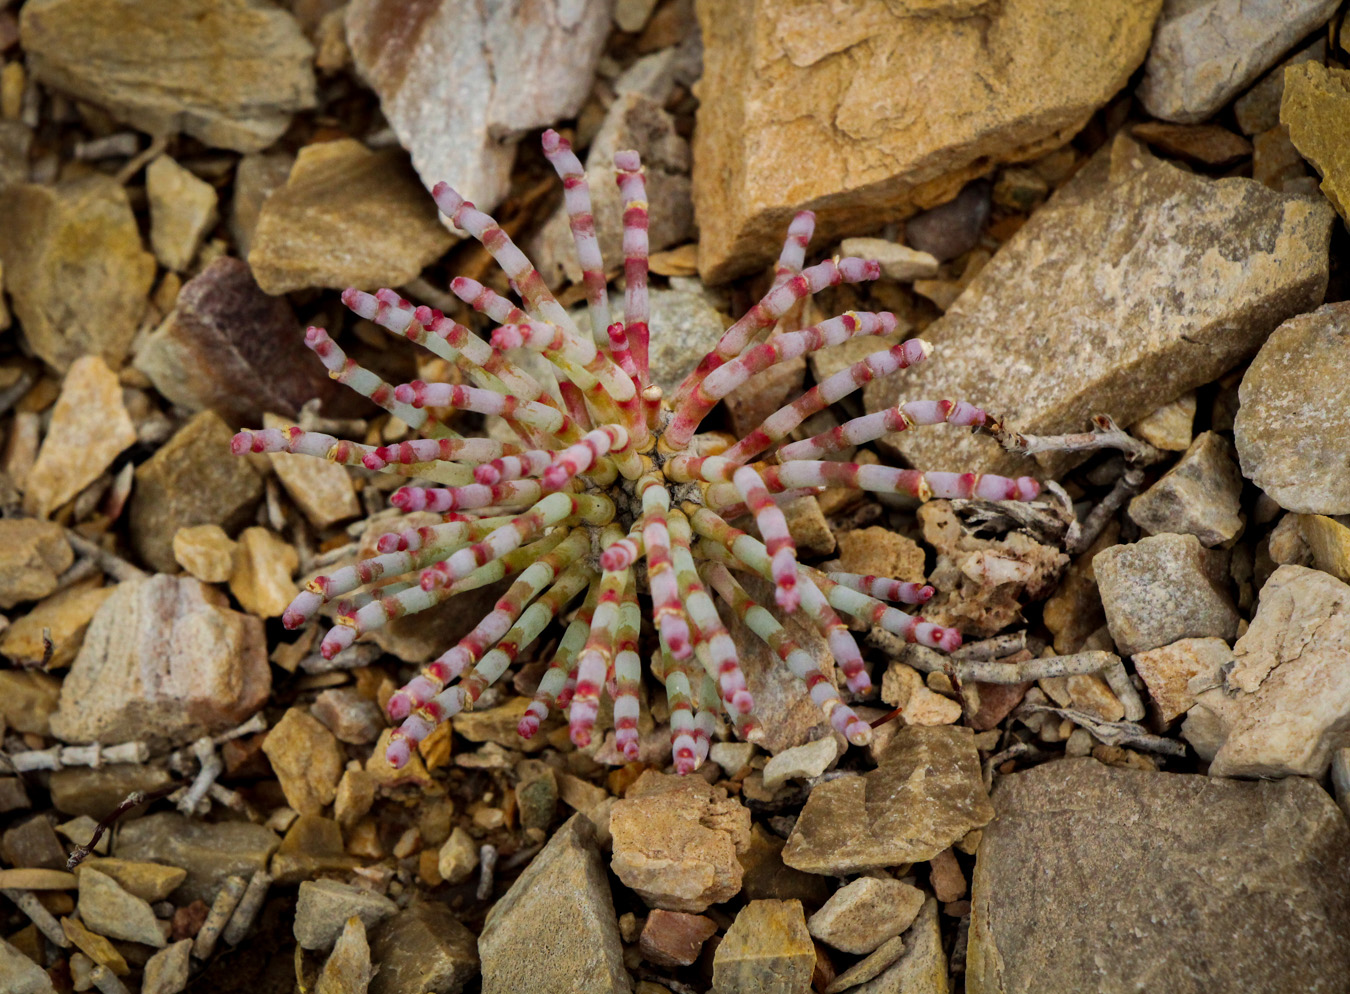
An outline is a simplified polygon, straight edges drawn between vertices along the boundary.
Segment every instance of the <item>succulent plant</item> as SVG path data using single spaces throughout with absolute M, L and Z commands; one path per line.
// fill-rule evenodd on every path
M 543 149 L 563 182 L 594 334 L 582 332 L 505 230 L 442 182 L 432 192 L 439 209 L 456 225 L 476 236 L 506 272 L 522 306 L 471 279 L 454 279 L 452 293 L 499 325 L 488 342 L 435 309 L 414 306 L 391 290 L 343 293 L 348 308 L 453 364 L 466 384 L 412 382 L 394 386 L 354 361 L 319 327 L 308 328 L 305 340 L 333 376 L 407 424 L 423 437 L 382 447 L 293 428 L 241 431 L 233 440 L 234 452 L 298 452 L 414 479 L 390 498 L 398 509 L 442 513 L 442 523 L 381 535 L 376 556 L 311 580 L 283 615 L 286 627 L 297 628 L 335 601 L 337 622 L 320 644 L 329 658 L 374 628 L 508 576 L 517 579 L 476 627 L 390 698 L 387 713 L 397 723 L 386 756 L 398 768 L 438 723 L 472 706 L 553 620 L 573 610 L 560 642 L 518 727 L 529 738 L 552 709 L 567 709 L 571 741 L 585 747 L 592 740 L 602 691 L 612 697 L 616 747 L 626 758 L 637 758 L 643 596 L 650 599 L 655 636 L 650 670 L 666 687 L 675 770 L 691 772 L 707 757 L 716 709 L 724 709 L 739 736 L 754 741 L 760 733 L 735 644 L 718 613 L 715 595 L 784 661 L 836 728 L 856 745 L 868 742 L 872 728 L 845 703 L 818 664 L 736 578 L 746 572 L 773 582 L 775 603 L 820 630 L 851 691 L 865 694 L 871 686 L 858 646 L 837 612 L 853 615 L 913 642 L 948 651 L 960 644 L 959 634 L 889 605 L 925 603 L 933 588 L 874 576 L 821 572 L 800 563 L 780 502 L 834 485 L 912 496 L 1030 501 L 1040 490 L 1034 479 L 905 469 L 832 461 L 828 456 L 892 432 L 943 423 L 980 429 L 989 419 L 971 404 L 944 400 L 912 402 L 849 421 L 828 432 L 782 444 L 807 418 L 872 380 L 926 359 L 931 347 L 917 338 L 876 352 L 818 383 L 736 442 L 698 428 L 719 400 L 774 364 L 860 336 L 890 334 L 898 325 L 893 313 L 847 313 L 801 330 L 774 330 L 794 304 L 828 286 L 877 279 L 877 262 L 845 257 L 803 267 L 815 217 L 802 211 L 791 222 L 770 291 L 729 329 L 669 399 L 649 377 L 647 214 L 643 173 L 636 151 L 614 156 L 623 201 L 624 319 L 613 321 L 582 163 L 564 138 L 549 130 Z M 502 419 L 519 441 L 459 437 L 432 411 L 472 411 Z M 516 348 L 547 358 L 552 378 L 543 382 L 508 356 Z M 730 524 L 745 513 L 752 517 L 760 538 Z

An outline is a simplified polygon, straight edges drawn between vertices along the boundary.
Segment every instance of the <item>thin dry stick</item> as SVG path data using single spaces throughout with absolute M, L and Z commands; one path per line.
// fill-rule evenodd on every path
M 148 803 L 171 794 L 181 786 L 181 782 L 177 781 L 152 791 L 133 791 L 108 815 L 97 824 L 88 844 L 76 846 L 67 860 L 67 869 L 72 870 L 90 855 L 105 832 L 130 810 L 144 803 Z
M 1041 712 L 1052 712 L 1086 729 L 1101 742 L 1110 746 L 1127 746 L 1151 752 L 1179 757 L 1185 756 L 1187 749 L 1185 742 L 1150 734 L 1132 722 L 1104 722 L 1082 711 L 1041 705 L 1024 705 L 1017 710 L 1024 713 Z
M 1007 450 L 1026 455 L 1053 452 L 1082 452 L 1109 448 L 1120 450 L 1131 464 L 1147 465 L 1162 460 L 1165 454 L 1145 441 L 1136 438 L 1121 428 L 1108 415 L 1100 414 L 1092 417 L 1093 428 L 1086 432 L 1057 435 L 1035 435 L 1009 431 L 998 421 L 984 429 Z
M 63 929 L 52 914 L 43 906 L 33 891 L 10 888 L 2 888 L 0 892 L 16 905 L 32 921 L 34 925 L 47 939 L 60 948 L 68 948 L 71 944 Z
M 247 885 L 244 879 L 238 876 L 230 876 L 225 881 L 215 899 L 206 919 L 196 937 L 192 953 L 196 958 L 204 960 L 209 958 L 222 932 L 241 900 Z
M 1145 478 L 1143 470 L 1137 467 L 1127 469 L 1108 494 L 1087 516 L 1080 525 L 1077 535 L 1066 543 L 1066 551 L 1071 555 L 1078 555 L 1087 550 L 1125 502 L 1143 489 Z
M 1067 655 L 1036 658 L 1019 662 L 1007 662 L 952 659 L 924 646 L 904 642 L 898 637 L 879 628 L 873 628 L 868 636 L 869 643 L 919 671 L 953 673 L 961 680 L 1000 684 L 1017 684 L 1050 677 L 1099 673 L 1121 660 L 1115 654 L 1103 651 L 1088 651 Z

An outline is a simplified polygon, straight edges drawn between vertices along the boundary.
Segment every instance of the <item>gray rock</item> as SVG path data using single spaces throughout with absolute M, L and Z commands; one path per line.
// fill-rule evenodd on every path
M 982 179 L 966 185 L 956 197 L 943 204 L 916 215 L 905 222 L 905 240 L 913 249 L 927 253 L 939 261 L 953 259 L 976 247 L 992 207 L 991 199 L 992 183 Z
M 212 262 L 180 289 L 175 309 L 145 341 L 135 357 L 134 366 L 148 376 L 158 391 L 172 402 L 190 411 L 213 410 L 234 425 L 259 424 L 265 412 L 294 418 L 302 405 L 314 397 L 324 403 L 334 395 L 333 383 L 319 361 L 303 344 L 303 333 L 286 299 L 265 294 L 257 285 L 246 262 L 225 256 Z
M 1326 37 L 1320 37 L 1278 65 L 1234 102 L 1234 116 L 1241 131 L 1247 135 L 1254 135 L 1275 128 L 1280 124 L 1279 115 L 1284 86 L 1284 70 L 1289 66 L 1309 61 L 1323 61 L 1326 56 Z
M 331 955 L 325 963 L 316 985 L 316 994 L 366 994 L 372 977 L 371 952 L 367 939 L 365 926 L 359 918 L 352 918 L 346 922 Z
M 824 905 L 808 919 L 808 929 L 813 936 L 835 948 L 853 954 L 869 954 L 884 942 L 901 934 L 911 925 L 924 903 L 925 894 L 914 886 L 898 880 L 875 877 L 861 877 L 838 889 Z
M 152 456 L 137 468 L 128 514 L 132 545 L 144 561 L 159 572 L 177 572 L 178 566 L 172 550 L 173 537 L 179 528 L 202 524 L 217 524 L 231 533 L 248 522 L 263 492 L 262 480 L 246 459 L 228 456 L 233 431 L 217 414 L 204 410 L 186 423 Z
M 403 4 L 372 0 L 356 0 L 346 8 L 346 35 L 357 70 L 380 96 L 383 113 L 412 158 L 414 167 L 426 186 L 449 179 L 466 199 L 489 211 L 506 195 L 516 139 L 526 132 L 575 116 L 591 89 L 595 66 L 610 28 L 611 1 L 582 4 L 549 3 L 542 6 L 464 4 L 458 0 L 430 0 L 410 14 Z
M 4 981 L 5 989 L 13 994 L 55 994 L 55 988 L 47 972 L 25 954 L 3 939 L 0 939 L 0 978 Z
M 165 946 L 165 938 L 149 902 L 127 892 L 113 878 L 87 865 L 79 872 L 79 893 L 78 908 L 82 922 L 91 930 L 107 937 L 126 940 L 156 947 Z
M 397 905 L 389 898 L 368 889 L 328 879 L 302 881 L 299 886 L 294 932 L 297 940 L 304 949 L 329 949 L 337 940 L 349 918 L 356 916 L 370 929 L 399 911 Z
M 249 878 L 257 871 L 266 869 L 268 859 L 279 843 L 276 834 L 266 827 L 246 822 L 207 823 L 172 813 L 159 813 L 124 823 L 117 834 L 113 854 L 120 859 L 158 862 L 187 869 L 187 878 L 175 892 L 176 898 L 187 903 L 196 900 L 211 902 L 223 881 L 230 876 Z
M 1274 330 L 1242 378 L 1234 434 L 1243 473 L 1284 508 L 1304 513 L 1335 515 L 1350 513 L 1350 466 L 1344 457 L 1346 432 L 1350 430 L 1350 302 L 1327 303 L 1314 311 L 1291 318 Z
M 520 826 L 526 829 L 533 828 L 546 830 L 552 822 L 556 809 L 559 791 L 554 769 L 542 761 L 526 759 L 517 764 L 516 771 L 518 778 L 514 791 Z
M 77 658 L 62 685 L 59 709 L 51 718 L 52 733 L 63 741 L 112 743 L 158 737 L 180 742 L 229 729 L 251 716 L 267 700 L 272 684 L 261 620 L 228 609 L 226 596 L 192 578 L 158 574 L 147 579 L 122 582 L 94 615 Z
M 155 791 L 172 782 L 173 778 L 165 768 L 132 764 L 115 764 L 97 768 L 81 767 L 68 767 L 51 773 L 49 784 L 53 806 L 63 813 L 76 816 L 87 816 L 97 819 L 105 818 L 126 796 L 135 791 Z
M 474 936 L 445 905 L 419 900 L 372 930 L 371 939 L 372 960 L 380 967 L 371 984 L 370 994 L 458 994 L 479 972 L 479 959 Z
M 141 994 L 177 994 L 185 988 L 189 977 L 193 940 L 186 938 L 169 945 L 152 956 L 145 964 Z
M 973 830 L 987 823 L 993 812 L 981 778 L 979 758 L 970 728 L 947 726 L 908 726 L 898 731 L 880 758 L 878 769 L 861 776 L 842 777 L 814 787 L 783 851 L 783 861 L 790 866 L 813 873 L 845 874 L 930 859 Z
M 756 900 L 748 903 L 738 914 L 714 954 L 712 988 L 713 994 L 798 994 L 809 990 L 816 959 L 800 901 Z
M 633 988 L 624 964 L 616 914 L 591 823 L 580 813 L 569 818 L 488 914 L 478 945 L 483 970 L 482 994 L 509 994 L 528 989 L 628 994 Z
M 1344 664 L 1350 649 L 1350 586 L 1325 572 L 1292 565 L 1279 567 L 1262 588 L 1258 610 L 1248 630 L 1234 645 L 1235 664 L 1226 669 L 1222 684 L 1198 694 L 1182 731 L 1203 758 L 1211 759 L 1210 776 L 1274 777 L 1295 775 L 1323 777 L 1336 750 L 1350 745 L 1350 674 Z
M 1205 551 L 1194 535 L 1163 534 L 1144 538 L 1133 544 L 1112 546 L 1093 557 L 1093 568 L 1112 639 L 1122 655 L 1154 649 L 1185 638 L 1213 636 L 1230 640 L 1236 633 L 1239 618 L 1213 556 Z
M 1244 520 L 1240 513 L 1242 478 L 1234 459 L 1232 445 L 1219 434 L 1209 431 L 1197 436 L 1181 459 L 1149 489 L 1131 500 L 1129 507 L 1129 515 L 1147 534 L 1178 533 L 1196 535 L 1205 547 L 1222 545 L 1235 538 L 1243 528 Z
M 46 815 L 37 815 L 6 829 L 0 840 L 0 856 L 9 867 L 65 870 L 67 855 L 52 825 L 52 820 Z
M 653 289 L 649 292 L 651 337 L 649 358 L 652 381 L 661 387 L 667 396 L 672 396 L 681 382 L 697 365 L 702 356 L 714 347 L 728 326 L 717 307 L 698 280 L 690 278 L 671 278 L 669 290 Z
M 975 870 L 966 981 L 969 994 L 1086 990 L 1114 994 L 1158 987 L 1172 992 L 1341 990 L 1350 967 L 1350 895 L 1342 885 L 1350 871 L 1350 832 L 1339 809 L 1316 783 L 1297 778 L 1278 783 L 1218 781 L 1199 776 L 1108 768 L 1088 758 L 1053 762 L 1003 778 L 993 796 L 997 817 L 984 833 Z M 1109 901 L 1056 900 L 1052 895 L 1110 893 Z
M 1082 432 L 1093 414 L 1104 413 L 1128 425 L 1193 388 L 1208 383 L 1253 353 L 1281 320 L 1320 304 L 1326 286 L 1331 208 L 1307 198 L 1278 194 L 1249 179 L 1210 180 L 1159 160 L 1121 133 L 1051 197 L 984 267 L 945 315 L 924 330 L 936 353 L 924 364 L 870 383 L 863 393 L 868 412 L 932 396 L 956 396 L 995 412 L 1019 431 L 1037 433 Z M 1028 460 L 1003 452 L 995 442 L 958 429 L 938 428 L 887 436 L 887 444 L 912 464 L 926 469 L 973 470 L 1020 474 L 1029 470 Z M 1052 474 L 1072 465 L 1076 456 L 1053 452 L 1036 458 Z
M 289 11 L 245 0 L 139 0 L 134 4 L 111 0 L 39 0 L 24 7 L 20 21 L 21 41 L 39 81 L 97 106 L 150 134 L 170 135 L 183 131 L 207 144 L 243 152 L 259 151 L 281 136 L 295 111 L 315 106 L 313 51 Z
M 351 688 L 333 688 L 320 693 L 311 708 L 311 713 L 331 731 L 336 738 L 343 742 L 355 744 L 363 744 L 375 741 L 386 725 L 383 713 L 376 702 L 364 697 Z
M 1195 123 L 1212 115 L 1279 59 L 1294 43 L 1327 21 L 1337 7 L 1337 0 L 1270 0 L 1256 5 L 1238 0 L 1167 0 L 1156 28 L 1143 79 L 1136 92 L 1144 107 L 1155 117 L 1181 123 Z
M 648 236 L 650 253 L 687 241 L 696 233 L 691 195 L 689 143 L 677 132 L 673 116 L 666 112 L 658 101 L 636 92 L 619 97 L 608 109 L 605 120 L 587 152 L 586 169 L 597 239 L 606 268 L 612 271 L 622 267 L 623 200 L 615 179 L 613 159 L 616 151 L 634 149 L 640 153 L 645 174 L 649 221 Z M 544 225 L 531 248 L 530 256 L 551 286 L 563 280 L 580 283 L 581 273 L 565 207 L 561 205 Z M 621 313 L 622 295 L 615 295 L 610 305 L 616 319 Z
M 904 936 L 905 950 L 899 959 L 878 976 L 852 989 L 853 994 L 908 994 L 912 992 L 927 994 L 947 994 L 949 989 L 947 963 L 943 950 L 938 917 L 938 902 L 930 896 L 925 902 L 913 924 Z

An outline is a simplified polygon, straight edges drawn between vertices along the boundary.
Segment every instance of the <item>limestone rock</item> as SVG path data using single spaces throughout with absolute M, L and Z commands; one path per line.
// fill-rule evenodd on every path
M 516 139 L 526 132 L 575 116 L 591 89 L 595 66 L 610 28 L 611 0 L 581 5 L 553 0 L 536 4 L 467 4 L 454 0 L 428 0 L 410 12 L 403 0 L 356 0 L 346 8 L 346 34 L 357 69 L 379 95 L 384 115 L 412 157 L 413 166 L 426 186 L 449 179 L 460 194 L 488 212 L 506 195 Z
M 185 938 L 169 945 L 152 956 L 146 963 L 144 970 L 141 994 L 178 994 L 186 987 L 189 977 L 193 940 Z
M 147 133 L 169 135 L 182 131 L 209 145 L 247 153 L 270 146 L 285 131 L 294 112 L 315 106 L 315 83 L 311 62 L 313 51 L 292 16 L 281 8 L 251 0 L 39 0 L 20 11 L 21 41 L 37 78 L 54 88 L 91 103 Z
M 622 267 L 623 200 L 614 177 L 614 152 L 633 148 L 640 154 L 645 175 L 649 217 L 649 251 L 653 253 L 688 240 L 696 234 L 689 173 L 691 164 L 689 144 L 676 130 L 675 120 L 658 101 L 639 93 L 629 93 L 619 97 L 607 110 L 605 121 L 586 152 L 586 174 L 591 196 L 596 235 L 602 258 L 610 270 Z M 581 282 L 581 273 L 565 208 L 562 204 L 542 228 L 529 255 L 551 286 L 561 280 Z
M 262 618 L 279 617 L 299 591 L 292 579 L 298 564 L 298 554 L 293 546 L 267 528 L 256 526 L 245 529 L 239 536 L 233 568 L 229 582 L 230 591 L 248 612 Z
M 365 926 L 360 918 L 354 917 L 346 922 L 331 955 L 325 963 L 315 987 L 316 994 L 367 994 L 372 974 L 371 955 L 367 939 Z
M 274 471 L 289 495 L 315 528 L 321 530 L 339 522 L 358 516 L 362 511 L 351 476 L 344 465 L 311 456 L 280 452 L 267 454 Z M 280 428 L 289 426 L 285 420 L 269 413 L 263 419 L 264 427 Z
M 909 726 L 898 731 L 880 758 L 878 768 L 868 774 L 831 780 L 814 787 L 782 853 L 786 865 L 814 873 L 845 874 L 930 859 L 972 830 L 985 825 L 994 813 L 981 779 L 979 759 L 970 728 Z
M 295 160 L 295 154 L 284 150 L 250 154 L 241 158 L 236 168 L 228 224 L 241 259 L 247 257 L 262 205 L 275 190 L 285 185 Z
M 438 852 L 438 871 L 443 880 L 452 885 L 463 882 L 477 869 L 479 862 L 479 850 L 477 844 L 463 827 L 456 826 Z
M 372 743 L 387 724 L 378 704 L 351 688 L 334 688 L 321 692 L 311 708 L 312 714 L 328 728 L 340 741 L 356 744 Z
M 165 945 L 164 935 L 148 902 L 127 892 L 110 877 L 93 868 L 84 867 L 79 874 L 79 897 L 78 906 L 81 918 L 90 929 L 108 937 L 160 947 Z
M 750 813 L 737 799 L 727 797 L 725 789 L 712 787 L 700 778 L 661 774 L 651 770 L 644 772 L 612 810 L 610 821 L 613 844 L 612 870 L 626 886 L 638 893 L 650 906 L 695 913 L 732 898 L 741 888 L 743 870 L 736 857 L 749 847 Z
M 52 733 L 63 741 L 117 743 L 152 736 L 183 742 L 233 727 L 252 715 L 270 695 L 271 682 L 263 629 L 259 621 L 228 609 L 225 596 L 191 578 L 157 575 L 147 579 L 122 582 L 94 615 L 81 650 L 62 686 L 59 710 L 51 718 Z
M 1252 135 L 1272 129 L 1280 124 L 1280 111 L 1284 87 L 1284 74 L 1288 67 L 1309 61 L 1324 62 L 1327 52 L 1327 44 L 1325 36 L 1319 36 L 1272 69 L 1256 84 L 1234 102 L 1234 117 L 1243 134 Z
M 1345 462 L 1343 441 L 1350 426 L 1350 302 L 1336 302 L 1291 318 L 1275 329 L 1243 377 L 1234 432 L 1243 473 L 1285 509 L 1311 514 L 1337 515 L 1350 513 L 1350 466 Z
M 701 101 L 694 150 L 694 197 L 700 228 L 700 273 L 715 283 L 756 269 L 776 257 L 792 212 L 806 207 L 818 213 L 817 239 L 823 243 L 948 200 L 993 163 L 1025 160 L 1064 144 L 1126 81 L 1144 57 L 1161 2 L 1045 3 L 1011 0 L 970 17 L 965 5 L 872 5 L 857 16 L 840 17 L 828 8 L 806 5 L 788 7 L 762 0 L 728 5 L 702 0 L 698 8 L 704 43 L 704 76 L 695 89 Z
M 757 900 L 750 902 L 736 914 L 736 918 L 717 948 L 713 962 L 712 994 L 795 994 L 809 990 L 816 957 L 800 901 Z
M 0 229 L 0 260 L 12 307 L 34 352 L 58 371 L 65 371 L 80 354 L 99 355 L 113 370 L 121 367 L 145 308 L 155 272 L 154 258 L 142 248 L 139 230 L 125 189 L 110 177 L 97 174 L 51 186 L 16 184 L 0 192 L 0 213 L 7 221 Z
M 262 747 L 279 779 L 288 804 L 302 815 L 318 815 L 334 798 L 338 782 L 343 772 L 343 755 L 334 735 L 303 708 L 291 707 L 269 732 Z
M 1335 990 L 1350 966 L 1350 899 L 1339 883 L 1350 870 L 1350 832 L 1341 813 L 1319 784 L 1296 778 L 1281 783 L 1217 781 L 1194 775 L 1134 771 L 1106 767 L 1089 758 L 1048 763 L 1001 779 L 993 799 L 998 816 L 984 832 L 974 874 L 966 988 L 972 994 L 1081 989 L 1123 994 L 1162 978 L 1167 990 L 1183 994 L 1228 990 Z M 1107 904 L 1053 901 L 1047 896 L 1078 891 L 1085 881 L 1110 881 L 1112 897 Z
M 341 934 L 348 919 L 355 916 L 370 930 L 400 910 L 392 900 L 369 889 L 330 879 L 302 881 L 299 886 L 294 932 L 296 939 L 304 949 L 325 950 L 331 948 Z
M 1224 167 L 1252 154 L 1252 146 L 1246 139 L 1218 125 L 1179 125 L 1153 121 L 1135 125 L 1131 129 L 1132 136 L 1160 150 L 1165 154 L 1181 158 L 1213 168 Z
M 913 924 L 905 936 L 905 950 L 901 957 L 874 979 L 852 989 L 853 994 L 906 994 L 911 991 L 929 994 L 949 994 L 948 968 L 940 933 L 937 901 L 930 897 L 924 904 Z
M 121 825 L 115 841 L 114 853 L 118 858 L 160 862 L 188 870 L 186 879 L 174 894 L 183 903 L 198 900 L 212 901 L 225 878 L 234 875 L 249 878 L 253 873 L 266 868 L 268 859 L 279 843 L 277 837 L 269 828 L 242 821 L 209 823 L 172 813 L 160 813 L 139 818 Z
M 374 153 L 355 140 L 343 139 L 302 147 L 285 186 L 274 192 L 262 206 L 249 251 L 249 264 L 261 290 L 274 295 L 311 287 L 375 289 L 403 285 L 419 275 L 421 269 L 444 253 L 452 239 L 438 221 L 434 203 L 407 166 L 404 154 L 395 148 Z
M 137 440 L 136 430 L 123 403 L 122 389 L 117 376 L 98 355 L 79 357 L 71 364 L 52 412 L 46 436 L 24 486 L 25 509 L 35 516 L 45 518 L 98 478 L 113 462 L 120 453 Z
M 1307 198 L 1279 195 L 1248 179 L 1210 180 L 1158 160 L 1121 133 L 1033 214 L 980 272 L 948 312 L 924 331 L 936 354 L 902 375 L 874 380 L 863 392 L 868 412 L 919 398 L 952 395 L 996 411 L 1021 432 L 1051 433 L 1083 431 L 1093 414 L 1104 413 L 1127 425 L 1199 385 L 1206 384 L 1253 353 L 1282 319 L 1317 306 L 1326 288 L 1331 209 Z M 995 442 L 947 425 L 887 436 L 887 444 L 915 466 L 1023 474 L 1030 468 L 1026 460 L 1003 452 Z M 1051 453 L 1035 457 L 1049 473 L 1072 466 L 1075 456 Z M 1159 299 L 1184 299 L 1184 305 L 1160 309 Z
M 1350 646 L 1350 586 L 1323 572 L 1296 566 L 1280 566 L 1262 588 L 1259 608 L 1247 631 L 1233 647 L 1235 662 L 1220 684 L 1197 695 L 1182 732 L 1204 758 L 1211 758 L 1210 776 L 1324 776 L 1334 750 L 1350 745 L 1350 683 L 1342 663 Z
M 1190 391 L 1179 398 L 1157 408 L 1150 414 L 1129 426 L 1129 432 L 1164 451 L 1185 451 L 1190 445 L 1193 438 L 1193 425 L 1197 407 L 1197 398 L 1194 391 Z
M 1121 654 L 1133 654 L 1166 645 L 1184 638 L 1213 636 L 1226 639 L 1235 636 L 1239 617 L 1223 584 L 1212 575 L 1212 562 L 1194 535 L 1162 534 L 1142 539 L 1131 545 L 1116 545 L 1094 556 L 1093 567 L 1112 638 Z
M 185 869 L 148 862 L 140 862 L 109 857 L 87 859 L 77 870 L 81 875 L 85 868 L 92 868 L 112 879 L 127 892 L 147 902 L 153 903 L 164 900 L 186 879 L 187 873 Z
M 56 994 L 56 990 L 47 972 L 20 950 L 6 941 L 0 938 L 0 977 L 5 978 L 7 986 L 14 994 Z
M 880 264 L 883 276 L 888 279 L 901 282 L 937 277 L 939 268 L 939 260 L 926 252 L 879 238 L 845 238 L 840 244 L 839 252 L 843 256 L 877 260 Z
M 228 581 L 233 571 L 237 544 L 217 524 L 204 524 L 181 528 L 174 534 L 172 546 L 175 559 L 188 573 L 205 583 L 222 583 Z
M 58 576 L 73 564 L 74 556 L 61 526 L 52 522 L 5 518 L 0 521 L 0 608 L 7 610 L 20 602 L 37 600 L 48 595 L 56 588 Z
M 884 702 L 894 707 L 902 708 L 901 720 L 907 725 L 937 725 L 952 724 L 960 720 L 963 711 L 960 704 L 929 689 L 917 671 L 898 660 L 893 660 L 888 666 L 882 680 L 881 697 Z
M 414 901 L 410 906 L 371 930 L 372 957 L 380 968 L 371 985 L 370 994 L 423 994 L 429 990 L 457 994 L 478 971 L 478 957 L 474 937 L 444 904 Z
M 287 300 L 262 293 L 245 261 L 224 256 L 213 261 L 181 288 L 173 311 L 143 342 L 134 360 L 135 367 L 146 374 L 162 396 L 191 411 L 214 410 L 234 426 L 258 425 L 267 411 L 295 418 L 303 404 L 315 397 L 323 404 L 334 398 L 334 384 L 317 358 L 303 343 L 303 332 Z
M 763 772 L 763 785 L 766 790 L 773 791 L 790 779 L 809 779 L 820 775 L 835 763 L 842 750 L 840 743 L 834 736 L 825 736 L 811 742 L 784 750 L 771 758 L 765 765 Z
M 869 877 L 860 877 L 839 889 L 807 922 L 812 935 L 833 947 L 852 954 L 868 954 L 884 942 L 904 932 L 914 920 L 924 903 L 925 895 L 918 888 L 898 880 Z
M 131 542 L 139 554 L 154 569 L 167 572 L 177 569 L 172 547 L 173 537 L 180 528 L 201 524 L 218 524 L 230 532 L 248 521 L 264 490 L 259 476 L 245 460 L 227 456 L 233 432 L 217 414 L 205 410 L 186 423 L 153 456 L 137 468 L 129 510 Z
M 1338 519 L 1323 515 L 1298 515 L 1298 530 L 1312 559 L 1312 565 L 1344 581 L 1350 582 L 1350 525 L 1344 517 Z
M 214 188 L 166 155 L 161 155 L 152 162 L 146 171 L 146 185 L 151 217 L 151 244 L 157 259 L 167 268 L 180 273 L 188 268 L 207 234 L 217 221 L 217 196 Z
M 888 578 L 909 582 L 923 582 L 925 571 L 925 551 L 913 540 L 888 528 L 873 526 L 844 532 L 838 538 L 838 554 L 841 571 Z
M 1209 431 L 1198 436 L 1176 465 L 1146 491 L 1132 499 L 1129 505 L 1129 515 L 1148 535 L 1166 532 L 1196 535 L 1206 547 L 1221 546 L 1237 537 L 1245 524 L 1240 512 L 1242 477 L 1233 456 L 1233 446 L 1217 432 Z
M 49 735 L 49 717 L 58 707 L 61 682 L 50 674 L 35 670 L 8 669 L 0 671 L 0 717 L 9 731 L 27 734 Z
M 590 821 L 579 813 L 565 823 L 488 914 L 478 944 L 482 965 L 482 994 L 510 994 L 527 989 L 576 991 L 580 994 L 629 994 L 633 987 L 624 966 L 616 913 Z
M 1212 115 L 1279 59 L 1294 43 L 1327 21 L 1337 7 L 1335 0 L 1282 0 L 1254 5 L 1238 0 L 1167 0 L 1157 26 L 1137 96 L 1152 116 L 1175 122 L 1196 123 Z
M 1223 639 L 1210 637 L 1183 639 L 1166 646 L 1133 654 L 1132 660 L 1135 670 L 1144 681 L 1163 721 L 1169 722 L 1187 711 L 1195 703 L 1197 691 L 1222 684 L 1222 668 L 1234 662 L 1233 652 Z M 1191 689 L 1194 680 L 1196 690 Z

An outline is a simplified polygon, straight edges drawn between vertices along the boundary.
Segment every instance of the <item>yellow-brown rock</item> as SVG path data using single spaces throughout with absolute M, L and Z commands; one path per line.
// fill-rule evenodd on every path
M 298 555 L 294 548 L 273 532 L 259 525 L 244 530 L 239 537 L 233 572 L 229 581 L 230 591 L 248 612 L 262 618 L 279 617 L 299 591 L 291 579 L 298 564 Z
M 1321 190 L 1343 218 L 1350 218 L 1350 71 L 1326 66 L 1317 61 L 1308 61 L 1288 68 L 1285 73 L 1285 85 L 1280 114 L 1280 121 L 1288 127 L 1290 139 L 1299 151 L 1322 175 Z
M 0 636 L 0 654 L 23 666 L 43 666 L 49 670 L 67 667 L 73 661 L 81 645 L 89 623 L 99 607 L 113 592 L 115 588 L 103 586 L 100 576 L 92 578 L 57 592 L 14 621 Z M 51 640 L 52 652 L 48 659 L 44 635 Z
M 700 0 L 698 10 L 704 38 L 704 77 L 695 89 L 701 101 L 694 150 L 694 197 L 700 232 L 700 271 L 709 281 L 722 281 L 757 268 L 777 255 L 791 214 L 804 207 L 817 211 L 819 240 L 859 233 L 953 198 L 966 181 L 987 171 L 991 163 L 1033 158 L 1066 142 L 1127 80 L 1146 54 L 1162 0 L 1111 0 L 1090 4 L 1051 0 L 873 3 L 843 17 L 830 5 L 747 0 L 731 4 Z

